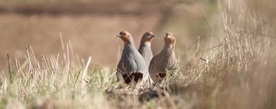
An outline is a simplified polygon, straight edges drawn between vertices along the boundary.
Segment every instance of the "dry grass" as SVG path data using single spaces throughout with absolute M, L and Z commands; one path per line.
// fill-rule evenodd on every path
M 197 86 L 195 94 L 195 99 L 198 101 L 196 106 L 200 106 L 204 108 L 234 109 L 252 109 L 275 108 L 274 101 L 275 103 L 275 68 L 272 66 L 276 63 L 275 59 L 275 39 L 274 35 L 275 25 L 275 20 L 271 19 L 271 15 L 273 12 L 269 6 L 264 14 L 251 9 L 252 8 L 247 1 L 230 0 L 226 0 L 220 4 L 223 26 L 223 31 L 220 35 L 221 42 L 218 46 L 214 46 L 210 51 L 212 55 L 196 54 L 187 65 L 186 68 L 187 75 L 184 77 L 190 78 L 197 74 L 192 80 L 195 80 L 195 86 Z M 205 63 L 199 60 L 200 56 L 204 58 Z M 178 79 L 176 83 L 178 83 Z
M 63 53 L 47 57 L 43 57 L 41 61 L 37 59 L 31 48 L 28 49 L 24 62 L 7 58 L 10 62 L 8 72 L 3 72 L 0 79 L 1 86 L 0 97 L 0 108 L 93 108 L 172 108 L 203 109 L 274 109 L 276 100 L 275 84 L 276 80 L 275 67 L 276 62 L 274 58 L 276 57 L 275 46 L 275 23 L 274 16 L 271 16 L 274 11 L 271 6 L 266 4 L 267 8 L 263 8 L 259 11 L 254 10 L 256 5 L 248 1 L 232 0 L 225 0 L 219 2 L 222 25 L 222 29 L 214 31 L 213 36 L 219 38 L 218 45 L 210 48 L 202 50 L 199 40 L 195 43 L 194 50 L 187 51 L 187 57 L 183 57 L 185 61 L 176 76 L 168 77 L 165 89 L 153 88 L 151 90 L 145 89 L 136 94 L 132 89 L 116 89 L 118 83 L 116 83 L 113 68 L 92 68 L 90 64 L 93 59 L 83 60 L 76 58 L 69 45 L 62 45 Z M 143 102 L 145 96 L 150 100 Z M 215 45 L 214 42 L 210 42 L 210 45 Z

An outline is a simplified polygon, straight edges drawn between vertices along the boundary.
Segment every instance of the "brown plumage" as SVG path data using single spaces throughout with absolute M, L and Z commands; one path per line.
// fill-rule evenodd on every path
M 163 79 L 166 75 L 166 70 L 168 70 L 173 73 L 177 68 L 178 70 L 178 61 L 175 55 L 174 49 L 175 47 L 176 40 L 174 36 L 171 32 L 168 32 L 164 38 L 164 43 L 165 43 L 163 48 L 159 54 L 153 57 L 150 63 L 149 70 L 150 76 L 154 83 L 162 81 Z
M 140 43 L 139 49 L 138 50 L 141 55 L 142 55 L 145 60 L 145 61 L 148 66 L 153 56 L 153 54 L 151 48 L 151 42 L 156 36 L 152 33 L 154 32 L 145 32 L 142 37 Z
M 147 66 L 145 61 L 142 56 L 135 47 L 135 45 L 132 37 L 131 34 L 126 31 L 122 31 L 116 36 L 119 37 L 123 40 L 124 44 L 124 46 L 121 58 L 117 66 L 117 70 L 116 74 L 118 81 L 121 81 L 127 84 L 132 83 L 137 83 L 138 81 L 142 81 L 141 83 L 145 82 L 148 78 L 149 74 L 148 73 L 148 66 Z

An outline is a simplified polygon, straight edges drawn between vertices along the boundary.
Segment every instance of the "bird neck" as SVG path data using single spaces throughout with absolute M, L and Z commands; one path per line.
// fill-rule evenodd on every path
M 169 50 L 174 49 L 174 45 L 172 44 L 165 44 L 163 48 L 163 50 Z
M 174 47 L 175 49 L 174 45 L 170 44 L 168 47 L 168 45 L 164 45 L 163 49 L 161 50 L 161 54 L 172 54 L 170 53 L 174 52 Z
M 148 46 L 149 48 L 151 45 L 150 41 L 148 41 L 142 42 L 141 40 L 140 47 L 139 48 Z
M 135 47 L 134 41 L 132 40 L 128 40 L 130 41 L 125 41 L 124 44 L 125 48 L 127 46 L 131 46 Z

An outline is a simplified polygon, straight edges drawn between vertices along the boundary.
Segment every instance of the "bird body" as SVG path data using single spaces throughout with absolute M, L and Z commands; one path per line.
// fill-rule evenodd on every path
M 156 83 L 156 82 L 160 82 L 166 75 L 167 70 L 168 70 L 173 73 L 174 71 L 178 69 L 178 61 L 175 55 L 174 49 L 175 47 L 175 42 L 176 42 L 175 38 L 172 33 L 166 33 L 164 40 L 165 43 L 163 48 L 160 53 L 153 57 L 150 63 L 149 67 L 149 71 L 151 79 Z
M 148 44 L 143 45 L 139 47 L 139 52 L 143 57 L 145 60 L 147 64 L 148 66 L 150 62 L 150 60 L 151 60 L 153 56 L 152 51 L 150 47 L 150 46 L 149 42 Z
M 145 82 L 147 79 L 149 75 L 148 72 L 148 67 L 145 61 L 142 56 L 137 50 L 135 47 L 135 45 L 131 35 L 126 31 L 123 31 L 119 33 L 118 37 L 120 37 L 124 42 L 124 46 L 121 58 L 117 66 L 117 70 L 116 74 L 118 81 L 122 81 L 127 84 L 135 82 L 136 83 L 141 80 L 143 82 Z
M 140 45 L 138 50 L 141 55 L 142 55 L 145 60 L 145 61 L 148 66 L 153 56 L 153 54 L 151 48 L 151 42 L 153 39 L 153 38 L 157 37 L 151 32 L 145 32 L 142 37 L 140 43 Z

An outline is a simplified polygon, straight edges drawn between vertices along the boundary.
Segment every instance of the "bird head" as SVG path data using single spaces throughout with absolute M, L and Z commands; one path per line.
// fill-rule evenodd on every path
M 128 44 L 131 43 L 133 39 L 132 38 L 131 34 L 129 32 L 125 31 L 122 31 L 116 36 L 119 37 L 126 43 L 124 44 Z
M 170 48 L 174 46 L 176 42 L 176 40 L 173 34 L 174 33 L 168 32 L 167 32 L 165 37 L 164 38 L 165 45 Z
M 153 38 L 154 39 L 156 36 L 152 33 L 154 32 L 145 32 L 143 35 L 141 43 L 142 42 L 151 42 Z

